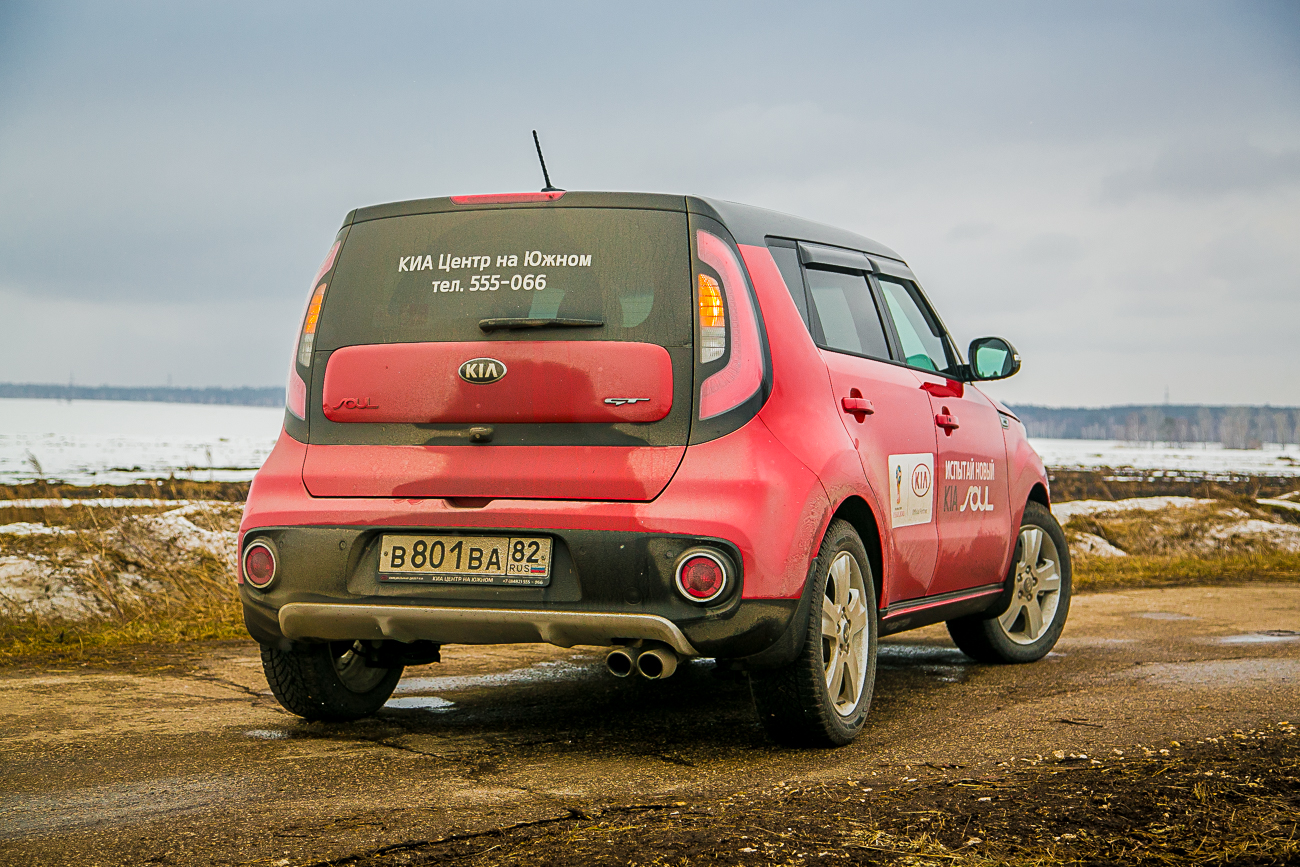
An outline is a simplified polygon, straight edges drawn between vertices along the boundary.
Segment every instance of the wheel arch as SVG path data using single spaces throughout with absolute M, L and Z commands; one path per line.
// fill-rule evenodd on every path
M 1041 482 L 1036 482 L 1031 488 L 1028 495 L 1028 501 L 1036 502 L 1050 509 L 1051 504 L 1049 494 L 1046 485 Z
M 884 605 L 883 585 L 884 581 L 883 556 L 883 546 L 879 527 L 874 513 L 868 503 L 859 496 L 854 495 L 845 499 L 837 508 L 831 520 L 838 518 L 847 521 L 859 535 L 867 552 L 878 608 Z

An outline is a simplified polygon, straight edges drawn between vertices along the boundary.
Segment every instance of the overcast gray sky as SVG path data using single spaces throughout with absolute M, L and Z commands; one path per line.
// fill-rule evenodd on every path
M 136 384 L 280 385 L 312 276 L 347 210 L 368 203 L 439 195 L 536 189 L 541 183 L 528 131 L 540 130 L 554 181 L 567 189 L 643 190 L 708 195 L 768 207 L 856 230 L 895 248 L 909 261 L 960 344 L 987 333 L 1009 337 L 1025 356 L 1022 374 L 989 390 L 1006 401 L 1069 405 L 1176 402 L 1300 404 L 1300 2 L 706 4 L 320 3 L 0 3 L 0 381 Z

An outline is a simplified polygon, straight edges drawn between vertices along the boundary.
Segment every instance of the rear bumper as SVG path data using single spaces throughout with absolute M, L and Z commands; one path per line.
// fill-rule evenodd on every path
M 495 499 L 465 503 L 435 498 L 311 497 L 302 484 L 304 445 L 284 435 L 252 485 L 240 531 L 240 550 L 256 538 L 273 546 L 281 570 L 267 591 L 241 587 L 249 631 L 261 643 L 371 637 L 463 643 L 532 642 L 606 645 L 644 639 L 666 641 L 683 653 L 737 659 L 756 656 L 783 642 L 804 587 L 807 571 L 831 511 L 821 482 L 756 420 L 719 440 L 690 446 L 670 484 L 649 502 Z M 391 584 L 378 580 L 378 552 L 383 534 L 405 532 L 469 534 L 547 534 L 556 541 L 550 585 L 544 588 Z M 685 600 L 675 589 L 675 564 L 685 550 L 704 545 L 724 552 L 737 568 L 732 589 L 705 607 Z
M 640 640 L 652 640 L 666 643 L 683 656 L 699 656 L 698 652 L 679 628 L 664 617 L 643 614 L 561 611 L 526 609 L 292 603 L 279 608 L 278 619 L 282 633 L 289 639 L 389 639 L 407 643 L 435 636 L 442 642 L 456 644 L 544 643 L 565 647 L 580 645 L 608 646 Z

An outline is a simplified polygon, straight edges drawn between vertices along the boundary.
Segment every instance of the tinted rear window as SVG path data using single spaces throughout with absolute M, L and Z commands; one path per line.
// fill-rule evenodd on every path
M 396 217 L 359 223 L 351 227 L 325 297 L 317 347 L 326 350 L 357 344 L 493 340 L 609 340 L 648 342 L 668 346 L 690 346 L 693 340 L 690 259 L 686 215 L 674 212 L 615 209 L 541 208 L 468 211 Z M 603 327 L 483 331 L 478 324 L 486 318 L 555 318 L 603 320 Z

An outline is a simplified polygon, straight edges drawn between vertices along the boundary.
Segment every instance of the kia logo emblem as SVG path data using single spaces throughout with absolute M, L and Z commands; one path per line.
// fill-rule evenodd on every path
M 474 384 L 490 384 L 498 381 L 505 376 L 507 369 L 503 362 L 490 358 L 475 358 L 461 364 L 458 371 L 460 378 L 467 382 Z
M 919 497 L 924 496 L 929 493 L 931 485 L 931 476 L 929 468 L 924 464 L 918 464 L 913 471 L 911 482 L 914 494 Z

